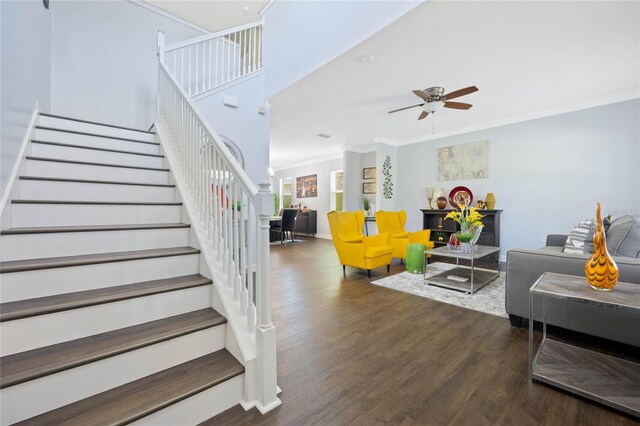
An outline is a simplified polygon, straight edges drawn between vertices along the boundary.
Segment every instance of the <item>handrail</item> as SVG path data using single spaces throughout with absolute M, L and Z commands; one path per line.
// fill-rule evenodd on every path
M 214 89 L 262 69 L 262 22 L 258 21 L 253 23 L 247 24 L 173 44 L 164 50 L 164 64 L 190 97 L 194 97 L 206 92 L 210 92 Z
M 194 115 L 199 121 L 219 149 L 227 164 L 237 164 L 237 161 L 229 151 L 220 137 L 214 129 L 209 124 L 192 101 L 191 98 L 181 86 L 173 78 L 176 90 L 181 94 L 183 99 L 189 106 L 191 108 Z M 253 182 L 242 168 L 238 168 L 237 173 L 237 177 L 242 185 L 247 189 L 252 198 L 258 191 L 257 185 Z M 170 72 L 162 60 L 158 62 L 160 66 L 170 77 Z
M 231 34 L 237 32 L 259 26 L 263 24 L 262 20 L 257 21 L 245 24 L 219 31 L 206 34 L 179 42 L 174 43 L 165 47 L 165 53 L 190 45 Z
M 273 195 L 269 190 L 269 182 L 263 182 L 256 186 L 229 151 L 221 138 L 202 115 L 186 90 L 167 65 L 164 44 L 164 33 L 158 31 L 158 85 L 156 126 L 157 134 L 181 195 L 194 232 L 202 250 L 202 257 L 208 267 L 226 313 L 228 322 L 238 343 L 245 365 L 245 385 L 243 407 L 256 406 L 263 413 L 281 404 L 277 396 L 276 357 L 276 337 L 271 315 L 271 295 L 269 261 L 269 221 L 273 211 Z

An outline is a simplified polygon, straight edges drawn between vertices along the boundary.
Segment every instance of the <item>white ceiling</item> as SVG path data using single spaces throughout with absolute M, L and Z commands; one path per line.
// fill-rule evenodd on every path
M 640 2 L 558 2 L 472 1 L 468 2 L 426 2 L 361 44 L 270 99 L 271 145 L 271 167 L 277 169 L 288 165 L 341 153 L 343 145 L 369 145 L 378 137 L 390 139 L 400 144 L 424 140 L 640 96 Z M 436 133 L 431 135 L 432 117 L 418 122 L 419 108 L 391 114 L 387 111 L 421 102 L 410 90 L 442 85 L 448 92 L 475 84 L 481 91 L 455 100 L 475 104 L 469 111 L 446 109 L 436 114 Z M 358 60 L 367 55 L 375 55 L 374 63 L 365 63 Z M 333 135 L 330 139 L 317 138 L 318 132 Z
M 213 32 L 260 20 L 259 12 L 268 2 L 268 0 L 251 1 L 239 0 L 231 0 L 227 1 L 221 0 L 146 0 L 148 3 L 165 10 L 203 28 Z

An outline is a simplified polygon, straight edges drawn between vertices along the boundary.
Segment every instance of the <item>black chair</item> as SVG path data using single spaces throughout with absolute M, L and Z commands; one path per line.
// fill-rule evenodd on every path
M 296 208 L 284 208 L 281 214 L 282 218 L 279 225 L 275 225 L 271 227 L 271 231 L 277 233 L 275 234 L 280 234 L 280 238 L 281 244 L 283 243 L 287 232 L 288 232 L 292 242 L 296 241 L 295 240 L 295 224 L 296 220 L 299 210 Z

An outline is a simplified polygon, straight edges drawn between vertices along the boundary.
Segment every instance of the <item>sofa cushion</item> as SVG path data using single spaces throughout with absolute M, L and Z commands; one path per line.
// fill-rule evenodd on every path
M 606 235 L 607 243 L 607 247 L 610 254 L 614 256 L 620 256 L 636 258 L 640 258 L 640 220 L 631 216 L 622 216 L 613 220 Z
M 578 224 L 569 234 L 564 245 L 563 252 L 577 254 L 589 253 L 589 248 L 587 247 L 585 252 L 585 246 L 588 241 L 593 239 L 593 219 L 588 219 Z

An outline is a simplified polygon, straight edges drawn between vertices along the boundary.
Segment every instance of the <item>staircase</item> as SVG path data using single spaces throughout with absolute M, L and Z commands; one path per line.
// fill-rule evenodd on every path
M 228 318 L 193 229 L 168 163 L 155 133 L 40 113 L 11 192 L 13 196 L 4 208 L 0 238 L 0 396 L 2 424 L 123 424 L 135 421 L 148 424 L 196 424 L 243 401 L 249 402 L 245 371 L 247 360 L 238 355 Z

